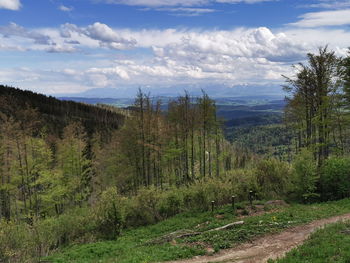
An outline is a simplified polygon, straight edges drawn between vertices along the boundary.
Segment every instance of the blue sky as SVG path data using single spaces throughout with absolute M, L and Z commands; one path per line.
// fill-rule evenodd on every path
M 171 88 L 177 85 L 222 85 L 228 88 L 244 85 L 256 86 L 263 85 L 277 86 L 284 82 L 281 75 L 292 75 L 291 65 L 304 60 L 306 52 L 315 52 L 319 46 L 327 44 L 339 55 L 345 55 L 350 42 L 350 1 L 324 0 L 305 1 L 279 0 L 0 0 L 0 83 L 49 94 L 76 93 L 95 88 L 125 88 L 134 86 L 161 87 Z

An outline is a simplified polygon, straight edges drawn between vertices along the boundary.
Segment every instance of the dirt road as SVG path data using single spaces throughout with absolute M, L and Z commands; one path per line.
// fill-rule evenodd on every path
M 344 215 L 338 216 L 314 221 L 308 224 L 292 228 L 277 234 L 264 236 L 251 242 L 243 244 L 231 249 L 223 250 L 212 256 L 200 256 L 187 260 L 167 262 L 168 263 L 206 263 L 210 262 L 241 263 L 258 263 L 267 262 L 269 258 L 275 259 L 282 256 L 293 248 L 303 243 L 310 235 L 313 232 L 319 228 L 324 226 L 330 223 L 334 223 L 339 221 L 350 220 L 350 214 L 346 214 Z

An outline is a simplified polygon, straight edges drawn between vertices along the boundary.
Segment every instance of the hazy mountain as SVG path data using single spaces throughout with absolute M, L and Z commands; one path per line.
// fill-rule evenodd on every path
M 220 84 L 215 85 L 187 85 L 165 86 L 143 86 L 132 86 L 116 88 L 95 88 L 80 93 L 70 94 L 54 94 L 55 97 L 70 97 L 93 98 L 135 98 L 139 88 L 141 88 L 143 92 L 149 93 L 153 96 L 157 96 L 174 97 L 183 94 L 186 89 L 191 95 L 196 96 L 201 95 L 203 89 L 210 97 L 216 98 L 221 97 L 230 97 L 253 96 L 262 96 L 266 95 L 271 96 L 276 96 L 276 98 L 283 98 L 284 94 L 280 86 L 254 85 L 256 86 L 248 85 L 231 86 Z

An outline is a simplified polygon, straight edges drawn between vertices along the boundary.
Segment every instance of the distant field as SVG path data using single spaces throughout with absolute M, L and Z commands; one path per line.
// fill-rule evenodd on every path
M 282 98 L 277 100 L 275 96 L 261 96 L 257 97 L 238 97 L 216 98 L 215 99 L 217 107 L 217 115 L 225 120 L 228 124 L 232 123 L 229 121 L 245 118 L 251 118 L 269 115 L 281 115 L 282 112 L 285 105 L 285 101 Z M 132 105 L 135 99 L 127 98 L 95 98 L 73 97 L 61 97 L 60 100 L 71 100 L 91 104 L 103 104 L 112 105 L 118 107 L 127 107 Z M 170 97 L 158 97 L 154 99 L 161 99 L 165 105 L 168 100 L 173 99 Z

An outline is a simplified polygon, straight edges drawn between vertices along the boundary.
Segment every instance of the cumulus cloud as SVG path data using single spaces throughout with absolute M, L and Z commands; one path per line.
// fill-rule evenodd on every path
M 132 39 L 130 40 L 125 39 L 120 37 L 115 31 L 108 26 L 104 24 L 97 22 L 92 25 L 88 26 L 85 31 L 85 34 L 91 38 L 99 41 L 101 46 L 103 47 L 105 46 L 112 49 L 128 49 L 134 47 L 136 43 L 136 41 Z
M 38 50 L 49 52 L 73 52 L 82 51 L 69 61 L 58 62 L 61 69 L 57 69 L 57 62 L 54 70 L 28 72 L 22 71 L 23 76 L 40 76 L 40 82 L 49 83 L 57 89 L 72 85 L 77 88 L 110 87 L 133 85 L 168 85 L 194 83 L 201 85 L 212 83 L 225 83 L 232 86 L 244 83 L 253 84 L 260 84 L 279 83 L 283 82 L 281 75 L 286 75 L 290 72 L 291 64 L 304 60 L 306 52 L 315 52 L 320 45 L 329 44 L 331 48 L 341 55 L 345 54 L 350 38 L 350 31 L 332 28 L 309 28 L 295 27 L 272 30 L 266 27 L 252 28 L 238 28 L 230 30 L 219 30 L 179 29 L 149 30 L 145 29 L 137 30 L 112 28 L 107 25 L 97 22 L 84 28 L 73 24 L 66 24 L 58 28 L 51 28 L 28 30 L 13 25 L 14 31 L 1 26 L 0 34 L 4 35 L 1 42 L 0 49 L 4 50 L 21 47 L 19 41 L 8 41 L 13 35 L 25 37 L 35 43 L 38 35 L 47 37 L 49 45 L 39 45 L 33 46 Z M 122 52 L 129 48 L 134 48 L 136 52 Z M 38 80 L 33 78 L 33 82 L 27 82 L 31 85 Z M 21 46 L 28 47 L 27 42 Z M 15 75 L 11 75 L 15 82 Z M 68 63 L 70 68 L 65 68 Z
M 20 0 L 0 0 L 0 9 L 17 10 L 18 10 L 22 7 L 21 6 Z
M 290 44 L 291 40 L 283 33 L 274 34 L 267 28 L 246 29 L 242 28 L 230 31 L 172 31 L 176 36 L 169 42 L 157 42 L 158 38 L 165 37 L 170 31 L 152 31 L 150 35 L 148 31 L 143 30 L 137 34 L 128 31 L 118 32 L 118 35 L 132 34 L 140 44 L 147 35 L 156 36 L 153 40 L 147 39 L 148 48 L 152 48 L 153 56 L 146 59 L 122 59 L 114 60 L 109 66 L 90 67 L 80 72 L 79 77 L 81 82 L 98 87 L 115 86 L 121 84 L 130 85 L 145 84 L 154 85 L 158 83 L 170 84 L 192 82 L 200 83 L 219 82 L 240 83 L 244 82 L 255 83 L 281 81 L 281 74 L 287 74 L 290 69 L 290 62 L 300 58 L 302 53 L 306 52 L 304 46 L 299 43 Z M 73 71 L 69 70 L 67 76 Z
M 3 41 L 2 46 L 22 46 L 22 50 L 41 50 L 58 53 L 70 53 L 82 50 L 76 46 L 87 48 L 97 48 L 101 47 L 114 50 L 122 50 L 134 48 L 137 44 L 135 39 L 131 38 L 123 37 L 117 31 L 102 23 L 97 22 L 86 27 L 79 27 L 73 24 L 63 24 L 60 29 L 51 28 L 47 28 L 30 30 L 14 23 L 4 26 L 0 26 L 0 39 Z
M 183 34 L 181 41 L 177 43 L 171 44 L 163 48 L 159 47 L 154 47 L 154 52 L 160 56 L 173 57 L 181 57 L 185 59 L 197 59 L 212 54 L 233 57 L 265 58 L 272 61 L 283 61 L 296 59 L 300 58 L 300 54 L 305 50 L 305 46 L 300 43 L 295 43 L 283 33 L 273 34 L 267 27 L 260 27 L 262 28 L 248 29 L 243 28 L 229 31 L 188 32 Z
M 5 26 L 0 26 L 0 34 L 1 34 L 6 38 L 10 38 L 8 37 L 14 36 L 31 39 L 32 41 L 33 39 L 36 44 L 46 45 L 48 45 L 52 42 L 50 42 L 50 38 L 46 35 L 41 34 L 37 32 L 28 30 L 23 27 L 18 25 L 15 23 L 10 23 L 9 25 Z
M 82 44 L 94 45 L 92 41 L 97 41 L 100 47 L 110 48 L 108 49 L 122 50 L 129 49 L 135 47 L 136 41 L 132 38 L 126 39 L 128 38 L 121 37 L 119 33 L 105 24 L 97 22 L 84 28 L 79 27 L 73 24 L 66 24 L 61 27 L 60 32 L 60 36 L 64 38 L 71 39 L 66 41 L 76 41 Z
M 345 9 L 343 10 L 335 10 L 329 11 L 313 12 L 304 14 L 300 16 L 300 20 L 294 23 L 290 23 L 289 25 L 300 27 L 307 27 L 311 28 L 313 27 L 332 26 L 336 26 L 349 25 L 350 23 L 350 9 Z

